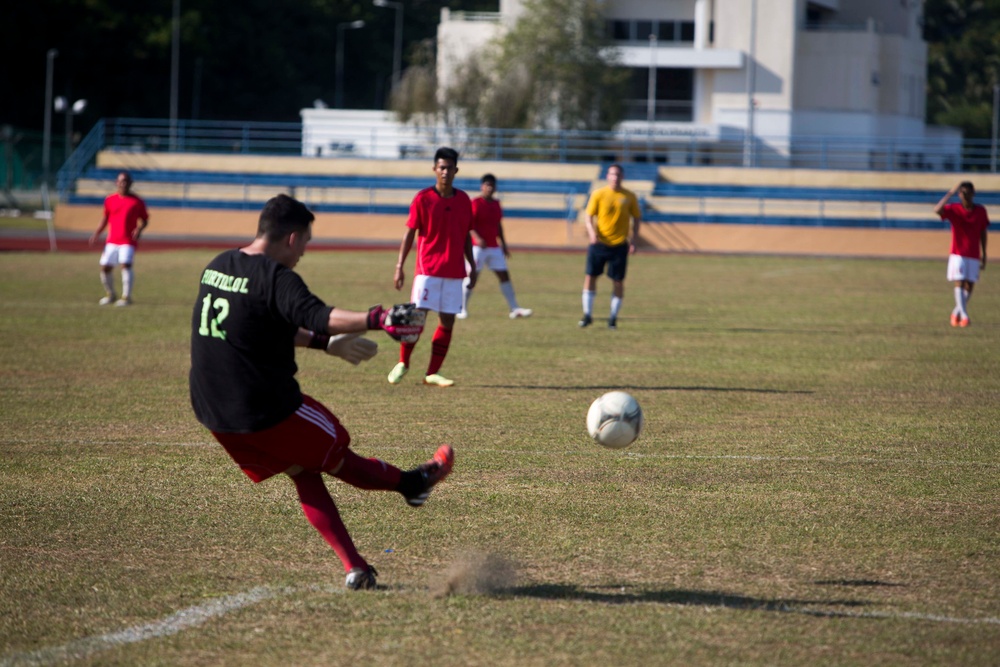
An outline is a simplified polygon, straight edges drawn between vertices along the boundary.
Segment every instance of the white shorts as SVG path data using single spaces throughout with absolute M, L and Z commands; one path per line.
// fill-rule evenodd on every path
M 965 281 L 973 283 L 978 281 L 980 270 L 980 259 L 969 258 L 954 254 L 950 254 L 947 269 L 947 280 L 954 282 Z
M 438 313 L 455 314 L 461 312 L 463 304 L 463 279 L 455 278 L 442 278 L 423 275 L 415 275 L 411 295 L 411 299 L 418 308 L 430 310 Z
M 126 244 L 113 244 L 109 243 L 105 245 L 100 261 L 101 266 L 129 265 L 133 264 L 135 252 L 135 246 Z
M 508 270 L 507 264 L 502 247 L 482 247 L 473 245 L 473 256 L 476 263 L 477 272 L 486 269 L 490 269 L 496 272 Z

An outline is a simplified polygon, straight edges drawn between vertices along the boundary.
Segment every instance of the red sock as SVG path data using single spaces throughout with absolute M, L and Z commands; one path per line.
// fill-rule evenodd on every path
M 355 487 L 365 490 L 395 490 L 399 484 L 402 473 L 400 469 L 377 458 L 364 458 L 348 450 L 341 468 L 334 476 Z
M 443 364 L 449 348 L 452 334 L 452 330 L 444 328 L 439 324 L 432 338 L 431 357 L 427 372 L 427 376 L 437 373 Z
M 410 343 L 404 343 L 406 342 L 400 344 L 400 361 L 409 368 L 411 356 L 416 345 L 416 342 Z
M 366 568 L 368 564 L 358 553 L 348 532 L 340 517 L 336 506 L 319 473 L 305 472 L 292 476 L 306 517 L 310 523 L 323 537 L 334 550 L 342 562 L 346 572 L 355 567 Z

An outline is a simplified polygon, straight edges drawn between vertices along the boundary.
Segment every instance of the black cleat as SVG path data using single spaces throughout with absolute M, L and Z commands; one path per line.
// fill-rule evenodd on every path
M 612 318 L 609 318 L 607 323 L 608 329 L 612 330 L 616 330 L 617 326 L 617 319 L 614 317 L 610 317 Z
M 578 326 L 582 328 L 592 325 L 592 318 L 590 315 L 584 314 L 581 320 L 578 322 Z
M 450 474 L 454 464 L 454 451 L 450 445 L 444 444 L 438 448 L 431 460 L 417 467 L 417 471 L 421 474 L 423 484 L 420 489 L 415 495 L 405 496 L 406 502 L 413 507 L 421 507 L 429 496 L 434 486 Z

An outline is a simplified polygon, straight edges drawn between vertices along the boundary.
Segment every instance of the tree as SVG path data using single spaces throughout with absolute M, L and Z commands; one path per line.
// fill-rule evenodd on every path
M 925 40 L 929 43 L 927 107 L 927 122 L 960 127 L 968 138 L 987 138 L 991 136 L 993 110 L 992 101 L 994 85 L 1000 84 L 1000 0 L 927 0 L 925 8 Z
M 447 118 L 452 122 L 460 121 L 469 126 L 508 128 L 534 128 L 545 127 L 586 130 L 610 129 L 620 120 L 628 78 L 627 71 L 617 66 L 617 56 L 606 34 L 602 0 L 524 0 L 524 13 L 510 30 L 475 54 L 456 72 L 455 83 L 443 96 Z

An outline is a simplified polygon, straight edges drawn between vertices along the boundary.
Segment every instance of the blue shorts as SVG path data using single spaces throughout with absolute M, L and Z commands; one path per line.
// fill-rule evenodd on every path
M 630 246 L 627 242 L 614 246 L 608 246 L 600 243 L 592 244 L 588 247 L 586 266 L 586 276 L 602 276 L 607 263 L 607 276 L 614 281 L 623 281 L 625 277 Z

